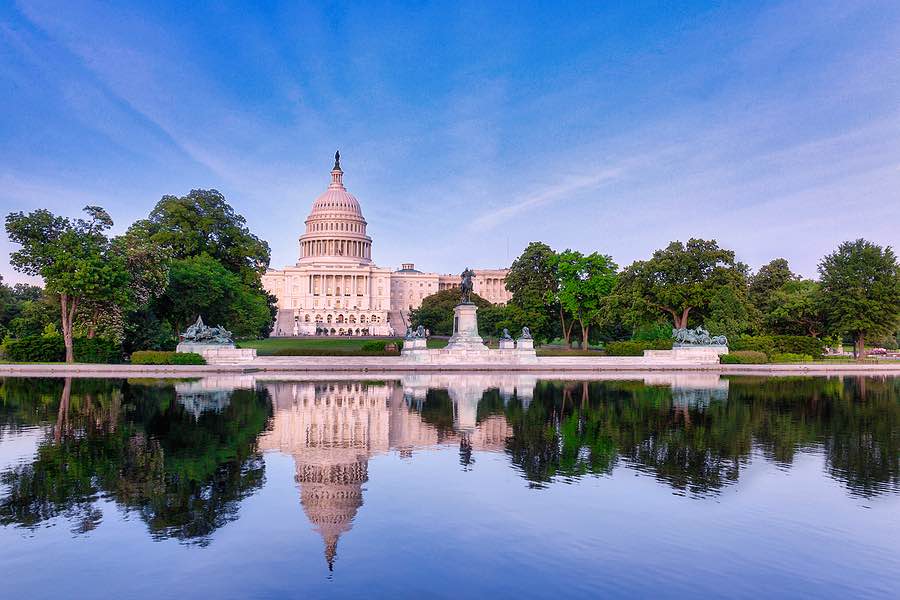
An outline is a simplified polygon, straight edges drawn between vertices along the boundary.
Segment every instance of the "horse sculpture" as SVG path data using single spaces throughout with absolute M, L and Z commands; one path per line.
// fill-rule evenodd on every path
M 460 290 L 461 292 L 461 304 L 471 304 L 471 295 L 474 287 L 473 278 L 476 273 L 467 267 L 461 274 Z
M 715 336 L 710 336 L 709 332 L 699 325 L 696 329 L 682 328 L 675 328 L 672 332 L 672 338 L 677 345 L 727 345 L 727 339 L 725 335 Z

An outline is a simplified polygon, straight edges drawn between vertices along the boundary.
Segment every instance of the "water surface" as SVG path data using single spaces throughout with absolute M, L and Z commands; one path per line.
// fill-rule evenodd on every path
M 545 381 L 524 375 L 413 375 L 394 380 L 280 380 L 243 376 L 183 380 L 1 379 L 0 390 L 0 567 L 5 597 L 40 598 L 121 597 L 480 597 L 717 596 L 740 597 L 895 597 L 900 581 L 900 378 L 762 378 L 677 374 L 602 381 Z

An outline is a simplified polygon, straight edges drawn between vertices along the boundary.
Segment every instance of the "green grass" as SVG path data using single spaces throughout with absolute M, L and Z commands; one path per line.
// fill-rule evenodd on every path
M 236 342 L 239 348 L 255 348 L 258 355 L 263 356 L 271 355 L 280 350 L 292 350 L 297 351 L 308 350 L 320 353 L 334 352 L 335 355 L 361 351 L 363 345 L 370 339 L 358 338 L 330 337 L 300 337 L 296 338 L 271 338 L 259 340 L 248 340 Z M 441 348 L 447 345 L 447 339 L 428 339 L 427 344 L 429 348 Z M 401 338 L 395 338 L 398 342 Z
M 605 356 L 605 352 L 594 350 L 588 350 L 586 351 L 578 349 L 551 347 L 538 347 L 536 350 L 536 355 L 540 357 L 580 356 L 599 357 Z

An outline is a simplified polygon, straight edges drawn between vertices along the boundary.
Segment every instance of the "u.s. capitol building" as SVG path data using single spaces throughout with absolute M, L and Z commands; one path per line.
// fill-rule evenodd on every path
M 442 290 L 459 286 L 459 275 L 427 273 L 414 269 L 414 263 L 406 263 L 398 270 L 379 267 L 372 263 L 372 240 L 366 233 L 367 224 L 358 201 L 344 186 L 339 154 L 336 155 L 329 188 L 314 201 L 311 212 L 305 222 L 305 231 L 299 238 L 300 255 L 297 263 L 279 270 L 269 269 L 262 278 L 264 288 L 277 298 L 278 313 L 273 330 L 274 336 L 309 335 L 391 335 L 405 331 L 410 310 L 420 307 L 423 298 Z M 506 303 L 511 296 L 505 287 L 506 269 L 475 270 L 474 292 L 492 303 Z

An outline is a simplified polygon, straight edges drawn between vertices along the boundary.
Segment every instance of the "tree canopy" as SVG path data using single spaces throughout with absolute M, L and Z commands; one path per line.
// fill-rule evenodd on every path
M 858 357 L 863 358 L 865 354 L 865 339 L 869 337 L 894 333 L 900 323 L 900 268 L 895 254 L 890 246 L 884 248 L 862 239 L 842 243 L 837 250 L 823 258 L 818 268 L 821 280 L 822 306 L 827 326 L 833 333 L 850 334 L 855 341 Z
M 46 210 L 40 209 L 26 215 L 20 212 L 9 214 L 6 219 L 6 229 L 10 240 L 22 247 L 11 254 L 11 262 L 14 268 L 26 274 L 41 276 L 48 292 L 58 297 L 61 311 L 61 326 L 66 349 L 66 362 L 74 362 L 73 343 L 73 324 L 80 303 L 111 302 L 117 305 L 128 303 L 130 278 L 123 255 L 114 250 L 105 233 L 114 223 L 106 211 L 97 206 L 87 206 L 84 210 L 89 218 L 72 220 L 54 215 Z
M 568 336 L 568 330 L 558 296 L 558 278 L 555 260 L 557 255 L 548 245 L 541 242 L 531 242 L 518 258 L 514 260 L 506 276 L 505 283 L 506 289 L 512 294 L 509 305 L 517 308 L 518 318 L 524 321 L 531 329 L 534 336 L 539 339 L 552 339 L 557 331 L 556 322 L 560 321 L 564 335 Z
M 730 287 L 741 302 L 745 302 L 747 269 L 742 263 L 736 262 L 734 252 L 720 247 L 715 240 L 692 239 L 685 244 L 679 241 L 671 242 L 665 249 L 657 250 L 649 260 L 636 262 L 626 268 L 620 275 L 615 292 L 617 305 L 626 321 L 636 324 L 654 320 L 661 312 L 670 316 L 674 327 L 678 328 L 687 327 L 692 313 L 701 316 L 709 311 L 710 305 L 724 287 Z
M 589 332 L 592 324 L 599 324 L 609 312 L 606 299 L 613 289 L 616 281 L 617 266 L 610 256 L 597 253 L 585 255 L 573 250 L 566 250 L 554 257 L 553 264 L 556 269 L 558 280 L 558 295 L 561 306 L 579 322 L 582 330 L 582 348 L 586 349 L 589 343 Z
M 181 197 L 169 195 L 163 196 L 150 213 L 148 220 L 136 222 L 131 229 L 145 230 L 152 240 L 170 251 L 172 258 L 181 259 L 207 254 L 219 261 L 228 269 L 252 280 L 252 273 L 258 278 L 264 273 L 270 262 L 270 249 L 268 244 L 250 232 L 246 225 L 246 219 L 234 210 L 219 191 L 196 189 Z

